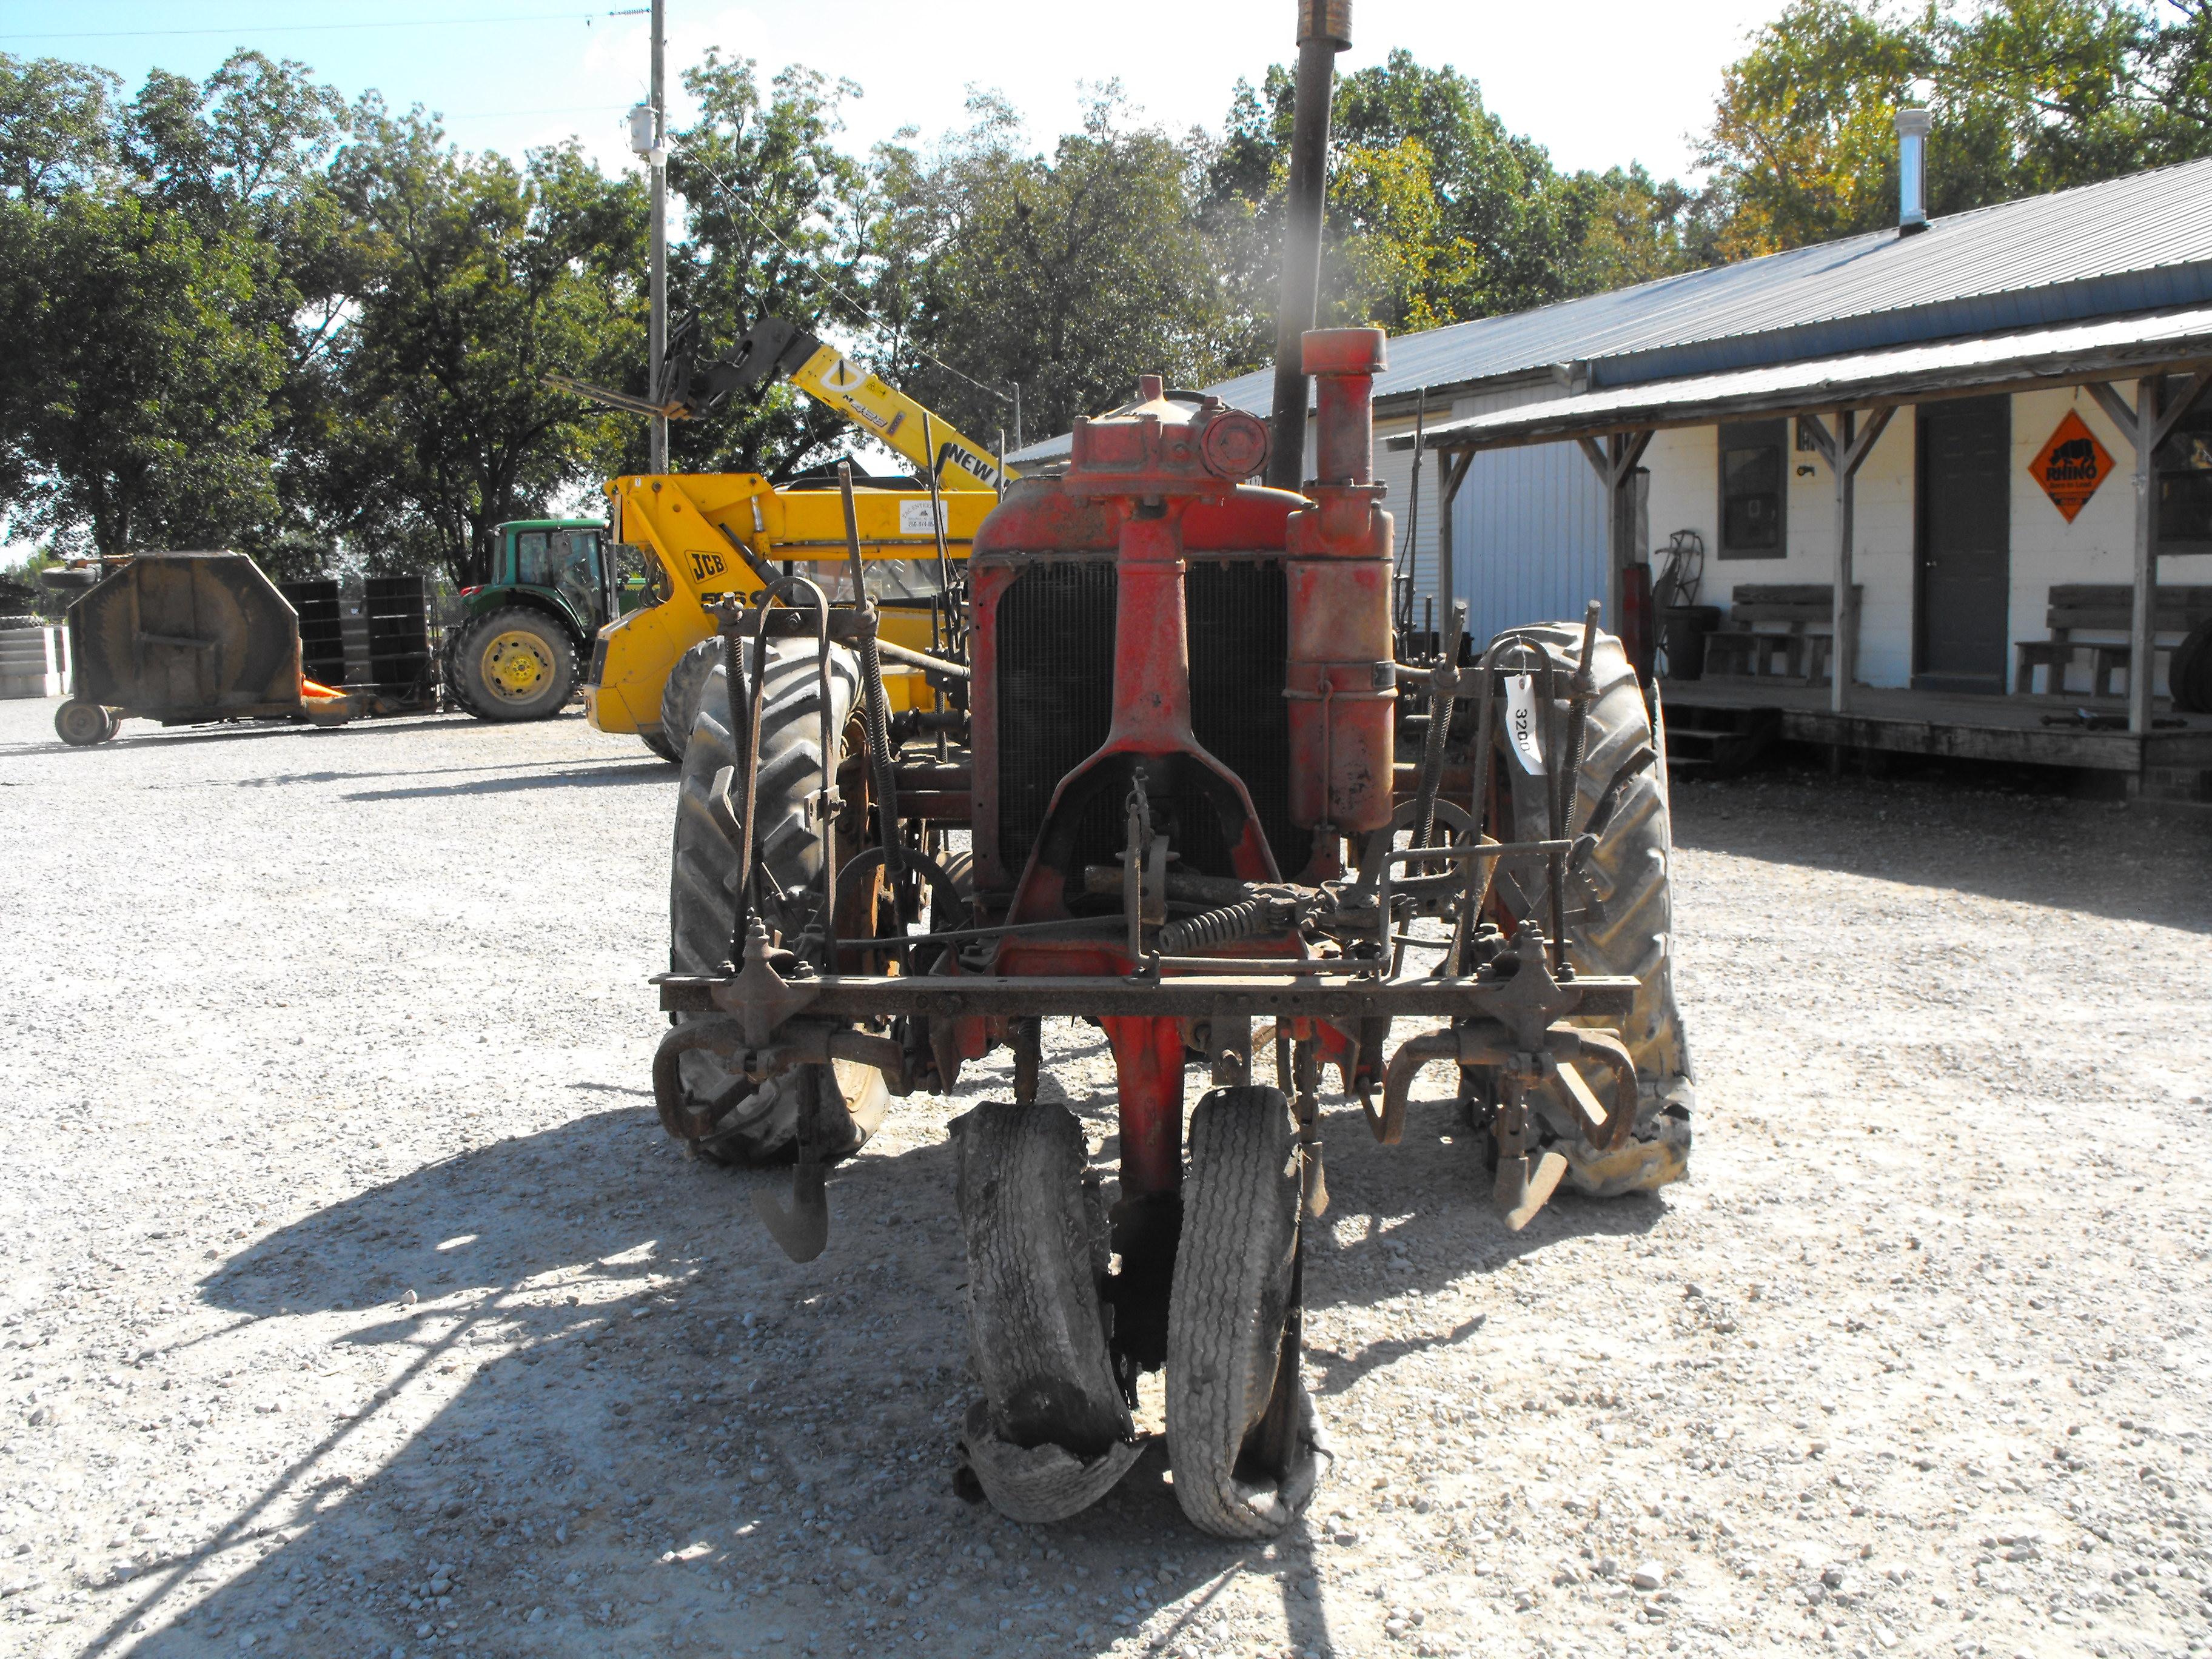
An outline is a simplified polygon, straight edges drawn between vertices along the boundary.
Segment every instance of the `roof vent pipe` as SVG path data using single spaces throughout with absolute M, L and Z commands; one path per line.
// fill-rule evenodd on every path
M 1900 237 L 1913 234 L 1927 229 L 1926 146 L 1933 119 L 1925 108 L 1902 108 L 1895 113 L 1895 126 L 1899 139 L 1899 228 Z

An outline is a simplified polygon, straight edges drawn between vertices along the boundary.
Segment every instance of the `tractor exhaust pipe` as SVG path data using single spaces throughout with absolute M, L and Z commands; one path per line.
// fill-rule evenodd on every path
M 1325 201 L 1334 55 L 1350 46 L 1351 0 L 1297 0 L 1298 50 L 1275 360 L 1271 453 L 1265 480 L 1269 486 L 1296 491 L 1303 481 L 1309 385 L 1302 364 L 1302 337 L 1316 325 Z

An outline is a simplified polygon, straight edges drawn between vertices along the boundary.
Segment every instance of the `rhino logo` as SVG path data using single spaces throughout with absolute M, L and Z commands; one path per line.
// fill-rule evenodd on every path
M 2094 483 L 2099 478 L 2099 468 L 2094 443 L 2091 438 L 2085 436 L 2064 441 L 2054 447 L 2045 465 L 2044 476 L 2049 483 Z

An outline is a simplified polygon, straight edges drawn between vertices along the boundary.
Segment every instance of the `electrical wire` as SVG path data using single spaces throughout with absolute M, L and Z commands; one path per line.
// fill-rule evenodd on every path
M 214 27 L 205 27 L 112 30 L 89 30 L 0 33 L 0 40 L 25 40 L 112 39 L 425 27 L 445 28 L 455 27 L 559 21 L 583 21 L 589 23 L 604 15 L 625 15 L 627 12 L 608 12 L 546 14 L 483 17 L 286 24 L 257 24 Z

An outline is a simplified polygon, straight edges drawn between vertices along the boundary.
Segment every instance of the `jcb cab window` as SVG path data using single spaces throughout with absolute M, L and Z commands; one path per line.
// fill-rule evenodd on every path
M 1723 558 L 1780 558 L 1785 556 L 1784 519 L 1786 492 L 1786 422 L 1780 420 L 1725 424 L 1719 428 L 1720 496 L 1718 556 Z

